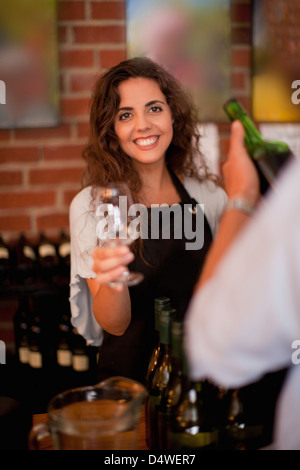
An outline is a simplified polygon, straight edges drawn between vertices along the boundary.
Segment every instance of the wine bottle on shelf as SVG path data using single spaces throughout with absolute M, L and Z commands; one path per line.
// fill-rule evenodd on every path
M 155 326 L 155 344 L 149 364 L 146 376 L 146 383 L 149 387 L 156 368 L 159 362 L 160 358 L 160 351 L 161 353 L 160 346 L 160 313 L 162 309 L 170 307 L 170 299 L 167 297 L 159 297 L 154 299 L 154 304 Z
M 55 276 L 59 261 L 57 253 L 55 244 L 41 232 L 37 248 L 39 265 L 40 269 L 40 275 L 42 280 L 47 282 L 51 282 Z
M 22 233 L 20 236 L 15 248 L 16 256 L 16 262 L 17 278 L 18 284 L 25 285 L 32 285 L 36 281 L 37 271 L 37 256 L 35 248 L 31 242 L 26 238 L 25 234 Z
M 187 360 L 185 354 L 183 354 L 183 374 L 182 391 L 177 406 L 173 409 L 168 430 L 167 437 L 168 449 L 173 450 L 186 450 L 193 449 L 202 450 L 217 449 L 219 432 L 214 419 L 214 396 L 211 392 L 211 388 L 206 380 L 197 381 L 191 380 L 189 376 Z
M 163 390 L 164 390 L 169 382 L 172 364 L 170 338 L 171 319 L 175 316 L 176 310 L 171 308 L 167 308 L 160 311 L 160 350 L 161 358 L 155 371 L 149 388 L 149 393 L 146 400 L 145 410 L 146 428 L 146 438 L 148 447 L 152 450 L 158 450 L 158 421 L 157 408 L 160 404 Z
M 81 386 L 86 385 L 89 380 L 90 362 L 89 351 L 85 339 L 81 336 L 76 328 L 72 328 L 72 361 L 73 373 L 76 386 Z
M 27 368 L 29 361 L 29 332 L 30 312 L 28 298 L 27 294 L 21 294 L 19 298 L 19 305 L 14 317 L 14 325 L 15 339 L 16 355 L 18 362 L 21 366 Z
M 4 241 L 2 237 L 0 235 L 0 286 L 3 287 L 7 287 L 10 283 L 11 266 L 12 262 L 12 257 L 11 250 L 8 244 Z
M 29 351 L 28 362 L 30 367 L 36 371 L 42 371 L 44 364 L 44 360 L 42 335 L 41 320 L 38 312 L 36 310 L 32 315 L 30 323 L 29 342 Z
M 249 154 L 252 158 L 258 170 L 260 179 L 261 193 L 265 194 L 270 186 L 274 186 L 274 183 L 279 174 L 288 161 L 291 160 L 292 152 L 286 143 L 278 141 L 270 141 L 264 140 L 262 136 L 239 102 L 233 98 L 227 101 L 224 105 L 224 110 L 230 120 L 230 121 L 239 120 L 243 125 L 245 133 L 245 145 Z
M 64 369 L 64 372 L 68 370 L 68 369 L 72 369 L 72 349 L 71 330 L 70 317 L 65 310 L 62 314 L 58 327 L 57 353 L 56 355 L 57 361 L 58 366 Z
M 182 319 L 174 318 L 171 322 L 171 350 L 172 362 L 170 379 L 166 387 L 162 393 L 161 402 L 158 408 L 158 430 L 159 450 L 164 450 L 168 449 L 168 445 L 167 438 L 170 421 L 173 411 L 179 400 L 182 388 L 182 358 L 183 336 L 183 323 Z
M 59 266 L 60 276 L 61 280 L 64 281 L 69 282 L 70 272 L 70 239 L 66 232 L 62 231 L 60 235 L 60 238 L 57 247 L 57 251 L 59 258 L 59 262 L 60 268 Z

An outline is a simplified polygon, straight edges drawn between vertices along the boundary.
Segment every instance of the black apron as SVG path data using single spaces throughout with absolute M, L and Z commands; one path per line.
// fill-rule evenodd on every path
M 121 375 L 144 383 L 148 365 L 154 345 L 154 299 L 162 295 L 170 298 L 172 307 L 183 317 L 186 310 L 205 258 L 212 241 L 212 234 L 205 215 L 203 215 L 204 227 L 204 242 L 202 248 L 197 250 L 186 250 L 186 244 L 194 241 L 185 238 L 182 215 L 185 203 L 191 209 L 185 213 L 185 222 L 189 223 L 194 232 L 196 228 L 196 218 L 195 209 L 201 211 L 200 205 L 196 207 L 197 202 L 190 196 L 177 176 L 169 169 L 173 183 L 181 199 L 179 206 L 178 204 L 179 213 L 171 218 L 170 235 L 169 239 L 164 238 L 162 225 L 158 239 L 150 238 L 150 224 L 152 211 L 157 209 L 148 209 L 148 216 L 149 238 L 142 240 L 142 253 L 144 260 L 138 254 L 129 266 L 130 270 L 144 273 L 144 279 L 142 283 L 129 289 L 131 301 L 131 311 L 132 317 L 130 325 L 122 336 L 115 336 L 105 332 L 103 342 L 99 349 L 98 379 L 102 380 L 111 376 Z M 182 217 L 182 239 L 174 237 L 175 217 Z

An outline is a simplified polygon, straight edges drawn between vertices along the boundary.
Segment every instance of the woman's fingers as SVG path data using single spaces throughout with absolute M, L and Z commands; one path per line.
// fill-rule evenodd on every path
M 134 258 L 134 255 L 130 252 L 124 255 L 117 255 L 108 257 L 94 258 L 94 264 L 92 269 L 97 273 L 106 272 L 115 268 L 121 265 L 126 265 L 130 263 Z
M 92 268 L 96 275 L 96 279 L 100 284 L 104 284 L 109 283 L 114 281 L 124 273 L 127 269 L 127 265 L 134 259 L 134 256 L 127 246 L 109 247 L 100 247 L 95 250 L 93 254 L 94 263 Z

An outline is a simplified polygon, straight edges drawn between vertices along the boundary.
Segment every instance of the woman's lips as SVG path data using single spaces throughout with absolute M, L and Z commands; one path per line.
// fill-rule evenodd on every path
M 144 149 L 149 149 L 154 147 L 157 143 L 159 139 L 159 136 L 148 136 L 150 137 L 143 138 L 139 138 L 134 140 L 134 142 L 139 148 Z

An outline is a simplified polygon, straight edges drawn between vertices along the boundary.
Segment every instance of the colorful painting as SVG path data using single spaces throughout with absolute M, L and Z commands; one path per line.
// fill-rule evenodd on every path
M 227 100 L 230 94 L 230 0 L 159 0 L 127 0 L 126 6 L 127 22 L 127 57 L 146 56 L 158 62 L 177 78 L 192 96 L 199 109 L 199 113 L 203 122 L 213 122 L 226 120 L 222 107 L 223 103 Z
M 0 112 L 0 128 L 12 128 L 45 127 L 57 125 L 59 118 L 59 101 L 56 20 L 56 0 L 11 0 L 0 2 L 0 73 L 1 89 Z
M 294 88 L 298 88 L 297 82 L 300 78 L 300 67 L 299 63 L 300 51 L 300 0 L 276 0 L 276 2 L 269 0 L 253 0 L 253 66 L 252 89 L 252 114 L 255 121 L 276 122 L 300 122 L 300 105 L 297 97 L 299 93 Z

